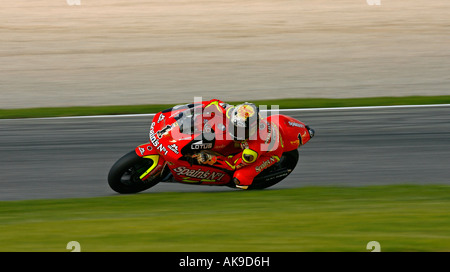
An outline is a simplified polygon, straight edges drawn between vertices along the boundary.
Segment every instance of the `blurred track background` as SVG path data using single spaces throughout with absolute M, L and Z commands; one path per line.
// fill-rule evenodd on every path
M 81 6 L 69 6 L 66 0 L 3 1 L 0 13 L 0 108 L 17 108 L 67 106 L 179 103 L 193 100 L 194 95 L 208 99 L 218 97 L 225 101 L 248 100 L 294 97 L 353 97 L 421 95 L 448 95 L 450 83 L 449 18 L 450 1 L 445 0 L 428 1 L 424 0 L 382 0 L 380 6 L 369 6 L 366 0 L 331 0 L 309 1 L 287 0 L 219 0 L 203 1 L 193 0 L 153 1 L 117 0 L 81 0 Z

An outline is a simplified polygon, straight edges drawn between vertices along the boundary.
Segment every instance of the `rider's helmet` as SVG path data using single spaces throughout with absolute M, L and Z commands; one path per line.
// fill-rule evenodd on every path
M 256 134 L 258 129 L 259 121 L 259 108 L 252 103 L 245 102 L 245 103 L 238 105 L 230 110 L 227 114 L 229 121 L 229 125 L 228 130 L 233 140 L 237 141 L 241 141 L 256 138 Z

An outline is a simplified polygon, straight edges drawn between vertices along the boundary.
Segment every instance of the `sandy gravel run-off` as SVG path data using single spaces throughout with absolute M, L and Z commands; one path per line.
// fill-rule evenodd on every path
M 81 6 L 69 6 L 65 0 L 3 0 L 0 14 L 0 108 L 87 105 L 170 103 L 192 101 L 194 96 L 202 96 L 206 99 L 216 97 L 224 100 L 257 99 L 291 97 L 354 97 L 420 95 L 450 95 L 450 1 L 446 0 L 381 0 L 381 6 L 370 6 L 363 0 L 213 0 L 209 1 L 189 0 L 161 0 L 147 1 L 125 0 L 81 0 Z

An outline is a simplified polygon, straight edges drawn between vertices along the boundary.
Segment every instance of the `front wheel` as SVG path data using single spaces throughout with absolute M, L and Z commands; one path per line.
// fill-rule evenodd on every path
M 108 178 L 108 183 L 111 188 L 115 191 L 122 194 L 128 194 L 137 193 L 145 190 L 155 185 L 162 179 L 159 175 L 157 176 L 155 175 L 151 176 L 145 180 L 140 179 L 141 175 L 147 171 L 155 163 L 152 159 L 148 159 L 140 157 L 134 152 L 136 151 L 131 151 L 118 160 L 112 167 L 109 173 Z

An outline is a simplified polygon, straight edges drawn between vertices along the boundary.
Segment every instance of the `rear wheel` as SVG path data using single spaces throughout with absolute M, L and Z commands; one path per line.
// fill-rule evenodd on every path
M 293 170 L 296 166 L 299 159 L 299 154 L 298 150 L 294 150 L 287 152 L 283 153 L 281 157 L 279 162 L 270 167 L 266 169 L 257 176 L 252 183 L 247 189 L 264 189 L 274 185 L 286 178 Z
M 148 159 L 140 157 L 134 152 L 136 151 L 131 151 L 118 160 L 112 167 L 109 173 L 108 178 L 108 183 L 111 188 L 115 191 L 122 194 L 130 194 L 140 192 L 145 190 L 157 184 L 163 178 L 159 175 L 155 175 L 151 176 L 145 180 L 141 180 L 140 177 L 143 174 L 155 163 L 152 159 Z

